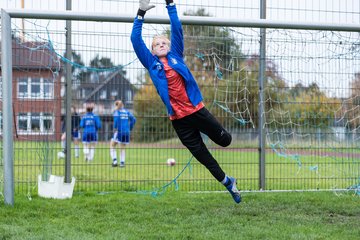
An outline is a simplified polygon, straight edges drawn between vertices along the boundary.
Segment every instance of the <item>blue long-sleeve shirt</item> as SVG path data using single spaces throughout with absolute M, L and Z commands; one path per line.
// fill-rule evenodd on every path
M 171 48 L 167 56 L 169 66 L 182 76 L 184 80 L 186 92 L 193 106 L 197 106 L 203 99 L 198 86 L 188 67 L 187 67 L 183 58 L 184 44 L 182 26 L 177 14 L 176 5 L 171 6 L 169 4 L 167 7 L 171 25 Z M 168 91 L 168 83 L 163 64 L 157 56 L 153 55 L 144 42 L 142 38 L 142 27 L 144 19 L 136 17 L 134 23 L 131 35 L 131 39 L 135 53 L 140 61 L 147 70 L 160 97 L 164 103 L 170 116 L 174 114 L 174 112 L 170 103 L 170 99 Z
M 101 122 L 99 116 L 93 113 L 86 113 L 86 114 L 82 116 L 80 123 L 80 127 L 84 129 L 84 134 L 87 133 L 96 133 L 98 129 L 102 128 L 101 127 Z
M 120 133 L 130 133 L 130 132 L 133 128 L 136 122 L 136 119 L 133 114 L 124 108 L 117 110 L 114 113 L 114 129 L 115 129 Z
M 81 119 L 80 115 L 77 113 L 72 113 L 71 120 L 71 125 L 72 131 L 77 131 L 79 128 L 79 126 Z M 66 125 L 65 118 L 62 124 L 62 132 L 65 132 L 66 130 Z

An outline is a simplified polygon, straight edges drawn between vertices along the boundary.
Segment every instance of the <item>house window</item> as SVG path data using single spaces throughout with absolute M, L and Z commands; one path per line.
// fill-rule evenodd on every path
M 40 132 L 40 114 L 38 113 L 31 113 L 30 118 L 31 131 L 34 132 Z
M 101 90 L 99 98 L 102 99 L 102 100 L 107 98 L 107 93 L 106 89 L 102 90 Z
M 132 102 L 132 91 L 131 90 L 127 90 L 126 93 L 126 101 L 128 102 Z
M 52 99 L 54 95 L 54 84 L 52 80 L 51 79 L 41 78 L 32 78 L 28 77 L 30 78 L 19 78 L 18 81 L 18 96 L 19 98 L 48 99 Z
M 2 78 L 0 75 L 0 99 L 2 99 L 2 87 L 3 85 Z
M 44 131 L 51 131 L 53 128 L 53 118 L 52 114 L 48 113 L 44 113 L 43 120 L 43 127 Z
M 41 88 L 41 82 L 40 78 L 32 78 L 30 81 L 31 86 L 30 87 L 31 98 L 40 98 L 41 90 L 40 92 Z
M 20 78 L 18 81 L 18 97 L 23 98 L 27 98 L 28 96 L 28 79 L 26 78 Z
M 27 131 L 28 127 L 28 120 L 27 113 L 19 113 L 18 120 L 18 130 L 21 131 Z
M 43 79 L 43 91 L 42 91 L 44 94 L 44 98 L 48 99 L 53 98 L 54 88 L 53 90 L 54 86 L 54 85 L 51 79 Z
M 118 95 L 118 91 L 116 90 L 112 90 L 111 93 L 111 97 L 117 97 Z
M 61 83 L 60 96 L 63 97 L 65 96 L 66 89 L 65 88 L 65 78 L 63 75 L 61 78 Z
M 20 134 L 37 133 L 53 133 L 54 131 L 54 117 L 52 113 L 19 113 L 17 122 L 19 135 Z

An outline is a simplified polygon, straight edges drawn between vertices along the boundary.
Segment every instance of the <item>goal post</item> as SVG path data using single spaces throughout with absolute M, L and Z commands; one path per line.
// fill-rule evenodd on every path
M 1 11 L 1 19 L 2 31 L 1 42 L 2 64 L 1 69 L 2 67 L 2 91 L 3 125 L 3 129 L 7 129 L 3 133 L 3 155 L 4 177 L 4 198 L 5 204 L 10 205 L 14 205 L 14 175 L 13 152 L 13 120 L 12 97 L 12 69 L 11 24 L 11 18 L 9 14 L 3 9 Z
M 12 98 L 12 75 L 11 30 L 11 18 L 44 19 L 64 20 L 85 21 L 110 22 L 122 22 L 129 23 L 133 22 L 135 15 L 113 15 L 67 11 L 57 11 L 57 12 L 26 10 L 27 11 L 13 10 L 8 10 L 2 9 L 1 13 L 2 33 L 1 39 L 2 59 L 2 67 L 3 85 L 2 89 L 3 103 L 3 128 L 7 130 L 3 132 L 3 150 L 4 172 L 4 188 L 5 204 L 14 204 L 13 145 L 13 129 Z M 340 31 L 353 32 L 360 32 L 360 25 L 354 24 L 335 24 L 298 22 L 296 23 L 263 19 L 253 20 L 240 19 L 238 20 L 222 19 L 211 17 L 184 16 L 180 18 L 184 25 L 200 25 L 213 26 L 236 27 L 266 28 L 312 30 Z M 154 17 L 148 16 L 145 21 L 146 23 L 161 24 L 169 24 L 169 17 Z M 265 117 L 261 113 L 259 117 Z

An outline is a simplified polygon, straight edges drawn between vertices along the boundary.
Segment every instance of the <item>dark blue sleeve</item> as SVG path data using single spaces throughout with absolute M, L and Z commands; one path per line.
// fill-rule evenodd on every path
M 84 128 L 84 118 L 81 118 L 80 124 L 80 128 Z
M 117 116 L 115 117 L 114 118 L 114 122 L 113 127 L 114 129 L 118 129 L 118 125 L 119 123 L 118 122 L 120 118 Z
M 139 19 L 136 17 L 134 21 L 134 22 L 131 35 L 131 41 L 135 52 L 138 58 L 142 64 L 148 70 L 153 60 L 153 56 L 149 49 L 147 47 L 143 40 L 142 35 L 142 26 L 144 21 L 143 19 Z
M 97 130 L 101 128 L 101 123 L 99 115 L 98 117 L 97 115 L 95 119 L 96 127 Z
M 174 5 L 172 6 L 168 5 L 167 8 L 170 19 L 171 27 L 171 51 L 176 54 L 180 57 L 183 58 L 184 46 L 183 32 L 182 25 L 178 16 L 176 6 Z
M 131 112 L 127 112 L 129 113 L 128 116 L 129 114 L 130 126 L 130 132 L 132 130 L 136 122 L 136 118 L 134 116 Z
M 61 128 L 63 133 L 66 132 L 66 120 L 64 119 L 62 120 L 62 124 Z
M 72 129 L 74 130 L 79 128 L 80 118 L 80 116 L 79 115 L 75 113 L 74 116 L 73 114 L 71 118 L 72 122 Z

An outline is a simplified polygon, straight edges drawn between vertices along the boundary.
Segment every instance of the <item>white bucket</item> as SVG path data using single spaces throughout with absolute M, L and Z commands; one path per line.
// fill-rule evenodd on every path
M 73 191 L 75 183 L 75 177 L 72 177 L 72 179 L 71 183 L 64 183 L 64 177 L 62 176 L 50 175 L 49 180 L 50 181 L 42 181 L 42 178 L 40 174 L 38 177 L 38 195 L 41 197 L 47 198 L 62 199 L 72 198 Z

